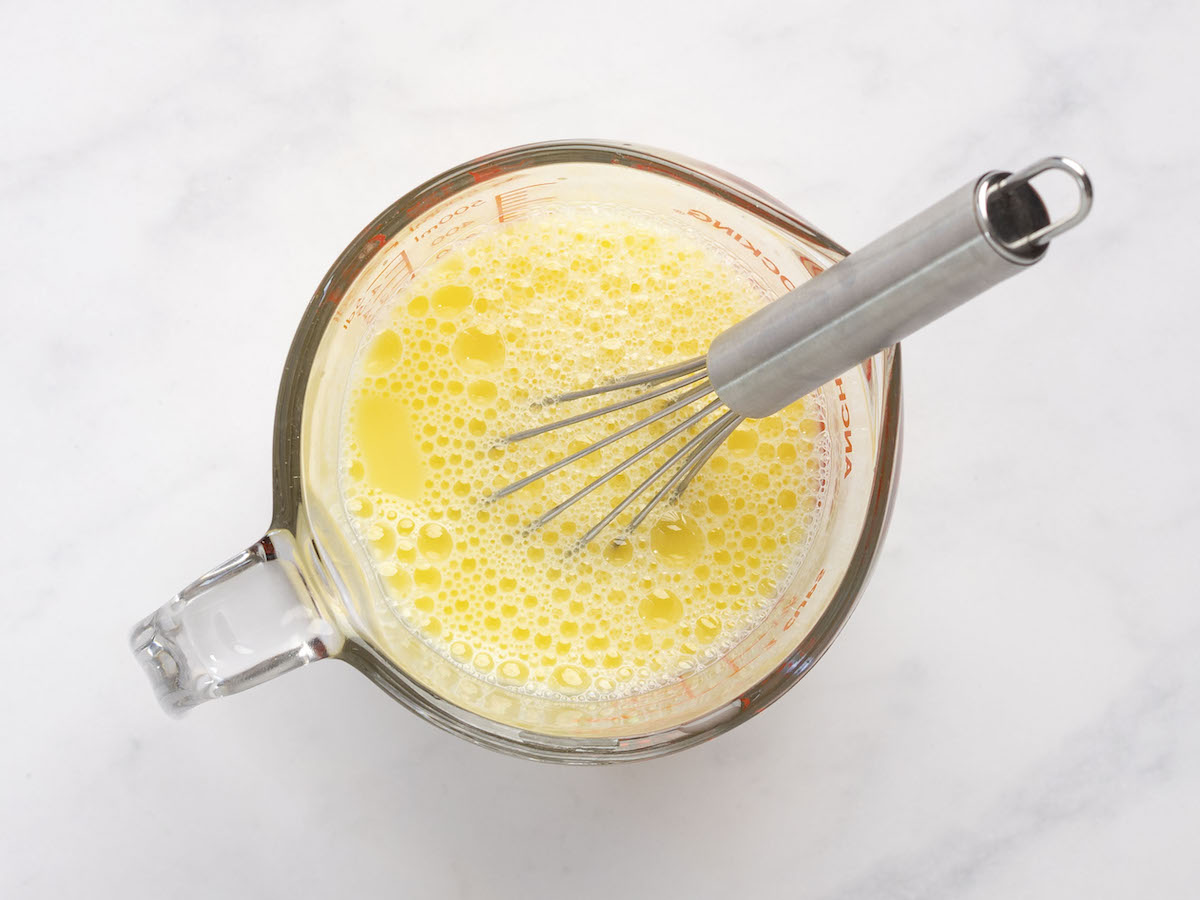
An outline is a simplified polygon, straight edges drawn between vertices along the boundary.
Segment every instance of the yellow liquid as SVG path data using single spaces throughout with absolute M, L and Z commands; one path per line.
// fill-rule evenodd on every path
M 415 278 L 378 317 L 355 362 L 341 440 L 341 486 L 347 512 L 381 579 L 381 614 L 397 617 L 434 650 L 480 679 L 546 697 L 618 698 L 680 679 L 722 655 L 767 615 L 806 544 L 824 479 L 824 432 L 815 403 L 806 399 L 767 419 L 744 423 L 703 468 L 676 505 L 663 504 L 628 540 L 619 538 L 637 503 L 580 553 L 574 543 L 681 444 L 677 442 L 636 464 L 538 530 L 527 532 L 523 526 L 667 430 L 654 425 L 497 502 L 482 503 L 490 492 L 593 442 L 645 414 L 638 407 L 517 443 L 498 447 L 499 438 L 597 405 L 593 399 L 560 406 L 539 406 L 536 399 L 701 354 L 713 336 L 762 305 L 762 293 L 724 254 L 688 235 L 627 214 L 561 211 L 502 226 L 469 240 Z

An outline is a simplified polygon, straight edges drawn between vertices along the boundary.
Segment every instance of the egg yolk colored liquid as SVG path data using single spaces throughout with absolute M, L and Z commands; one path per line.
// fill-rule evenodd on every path
M 538 404 L 539 399 L 702 354 L 713 336 L 763 305 L 763 294 L 726 254 L 694 237 L 651 220 L 603 211 L 559 211 L 504 225 L 469 239 L 416 276 L 377 317 L 355 360 L 342 426 L 340 485 L 348 517 L 376 566 L 382 588 L 379 613 L 396 617 L 432 649 L 476 677 L 547 698 L 607 698 L 633 694 L 680 679 L 721 656 L 767 615 L 808 544 L 825 474 L 826 440 L 817 403 L 809 397 L 770 417 L 741 424 L 674 503 L 662 503 L 630 538 L 615 540 L 655 487 L 585 549 L 574 552 L 575 542 L 682 444 L 680 440 L 634 465 L 539 529 L 525 525 L 666 431 L 670 424 L 653 425 L 498 501 L 484 502 L 489 493 L 612 433 L 659 407 L 641 405 L 513 444 L 500 444 L 501 437 L 630 395 L 622 393 L 557 405 Z

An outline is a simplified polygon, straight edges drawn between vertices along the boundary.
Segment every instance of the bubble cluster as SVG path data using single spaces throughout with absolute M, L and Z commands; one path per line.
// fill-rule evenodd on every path
M 415 277 L 377 318 L 357 357 L 343 420 L 340 478 L 347 518 L 378 569 L 386 609 L 441 655 L 483 680 L 542 696 L 592 699 L 638 693 L 684 676 L 717 659 L 766 616 L 807 544 L 823 497 L 829 444 L 818 403 L 809 397 L 766 419 L 743 423 L 701 471 L 676 504 L 664 504 L 631 537 L 619 538 L 637 504 L 586 549 L 574 553 L 577 540 L 664 459 L 652 454 L 536 531 L 524 528 L 531 520 L 667 430 L 668 424 L 654 425 L 493 504 L 481 502 L 492 491 L 626 426 L 645 411 L 630 409 L 515 444 L 499 444 L 499 438 L 569 414 L 538 399 L 703 353 L 712 337 L 763 304 L 762 294 L 734 263 L 718 250 L 656 222 L 607 210 L 552 212 L 476 235 Z

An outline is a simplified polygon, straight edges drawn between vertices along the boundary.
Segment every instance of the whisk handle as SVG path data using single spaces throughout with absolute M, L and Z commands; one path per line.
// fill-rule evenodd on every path
M 735 412 L 751 419 L 770 415 L 994 285 L 1031 266 L 1044 256 L 1049 240 L 1081 221 L 1091 208 L 1091 182 L 1081 165 L 1064 157 L 1050 157 L 1015 173 L 988 172 L 721 334 L 712 342 L 706 359 L 709 379 L 722 401 Z M 1071 175 L 1080 193 L 1075 213 L 1053 223 L 1030 178 L 1054 168 Z

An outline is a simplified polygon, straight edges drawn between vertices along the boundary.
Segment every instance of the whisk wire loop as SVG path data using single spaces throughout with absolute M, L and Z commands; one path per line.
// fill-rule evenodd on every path
M 652 509 L 687 475 L 692 466 L 702 454 L 714 452 L 731 420 L 740 418 L 733 412 L 727 411 L 709 424 L 648 476 L 578 541 L 577 546 L 582 547 L 588 544 L 667 472 L 678 466 L 678 470 L 631 521 L 625 530 L 622 540 L 634 531 L 649 514 Z
M 630 425 L 521 479 L 498 489 L 490 495 L 489 500 L 497 500 L 525 487 L 534 482 L 572 464 L 589 455 L 673 414 L 712 392 L 712 387 L 705 382 L 688 391 L 678 399 L 659 411 L 643 417 Z M 651 446 L 661 446 L 661 440 Z
M 645 457 L 698 423 L 722 405 L 720 399 L 714 399 L 660 436 L 646 445 L 600 476 L 587 484 L 574 494 L 534 520 L 530 525 L 531 530 L 540 528 L 573 504 L 614 478 Z

